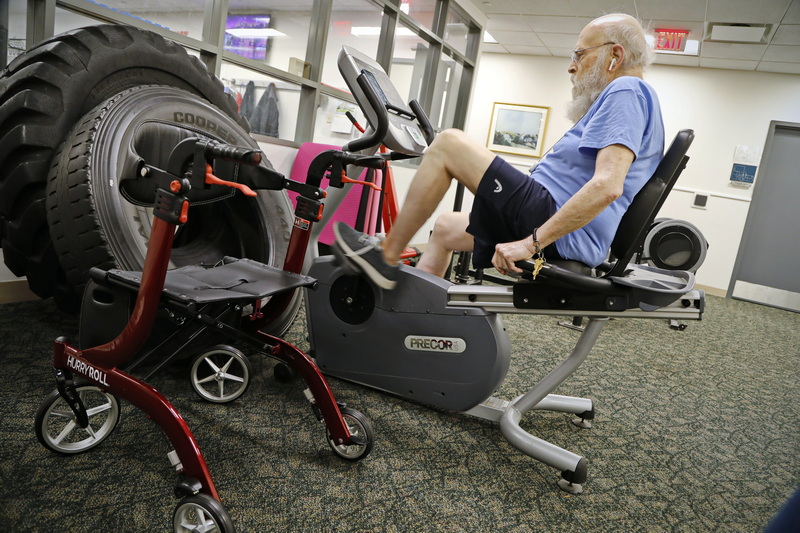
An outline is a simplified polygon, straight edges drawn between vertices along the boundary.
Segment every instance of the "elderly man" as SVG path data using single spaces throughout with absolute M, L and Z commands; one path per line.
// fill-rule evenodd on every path
M 514 262 L 541 254 L 550 259 L 575 259 L 594 267 L 604 261 L 621 218 L 635 196 L 657 168 L 664 151 L 664 134 L 659 102 L 653 89 L 641 79 L 653 56 L 640 23 L 629 15 L 615 14 L 594 19 L 581 32 L 568 68 L 573 84 L 573 97 L 567 117 L 576 122 L 528 177 L 457 129 L 442 131 L 426 151 L 394 227 L 382 242 L 340 223 L 335 226 L 337 254 L 364 272 L 375 284 L 387 290 L 396 285 L 399 256 L 424 222 L 430 217 L 455 178 L 476 196 L 471 213 L 450 213 L 439 218 L 418 268 L 440 276 L 445 273 L 453 250 L 473 251 L 473 262 L 477 268 L 493 265 L 500 273 L 520 272 Z

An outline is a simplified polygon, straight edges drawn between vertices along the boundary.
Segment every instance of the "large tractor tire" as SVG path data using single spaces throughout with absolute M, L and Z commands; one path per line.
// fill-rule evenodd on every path
M 122 25 L 103 25 L 79 29 L 53 37 L 16 58 L 0 75 L 0 228 L 4 261 L 15 275 L 26 276 L 31 290 L 42 298 L 53 296 L 62 307 L 75 309 L 88 266 L 140 268 L 149 229 L 141 212 L 116 213 L 119 199 L 112 176 L 90 171 L 69 179 L 59 178 L 60 164 L 54 160 L 56 150 L 74 127 L 78 130 L 84 116 L 112 97 L 133 88 L 127 95 L 115 100 L 117 108 L 137 113 L 140 108 L 128 103 L 134 92 L 156 86 L 171 94 L 170 88 L 183 90 L 171 100 L 172 104 L 201 111 L 205 120 L 194 120 L 196 115 L 174 115 L 167 121 L 184 133 L 166 132 L 171 128 L 146 125 L 145 131 L 164 136 L 164 143 L 176 142 L 188 133 L 253 146 L 246 120 L 239 116 L 236 102 L 226 93 L 220 80 L 208 73 L 203 63 L 179 46 L 154 33 Z M 213 215 L 227 217 L 217 221 L 229 233 L 211 240 L 239 248 L 232 255 L 250 254 L 251 258 L 275 265 L 281 265 L 291 223 L 290 206 L 284 193 L 263 193 L 256 202 L 234 201 L 235 206 L 213 207 Z M 62 268 L 48 228 L 46 198 L 49 178 L 55 220 L 90 212 L 88 242 L 62 237 L 58 247 L 65 268 Z M 232 248 L 214 249 L 207 232 L 189 233 L 177 242 L 182 250 L 176 264 L 183 264 L 193 258 L 208 262 L 217 254 L 231 252 Z M 100 145 L 94 154 L 105 171 L 112 168 L 118 154 Z M 70 196 L 58 188 L 69 183 L 78 188 L 76 204 L 68 207 L 56 198 Z M 137 239 L 123 232 L 132 225 L 136 227 Z M 126 140 L 112 136 L 118 150 Z M 127 125 L 125 117 L 114 116 L 117 124 Z M 169 153 L 171 146 L 159 145 L 162 152 Z M 162 118 L 169 107 L 159 106 Z M 189 253 L 194 238 L 194 253 Z M 73 139 L 82 135 L 75 130 Z
M 183 139 L 198 136 L 241 146 L 257 147 L 255 141 L 233 120 L 213 105 L 191 93 L 172 87 L 154 85 L 136 87 L 115 95 L 85 115 L 68 134 L 55 154 L 47 188 L 47 218 L 54 247 L 69 282 L 75 287 L 83 287 L 88 280 L 88 270 L 94 266 L 105 268 L 142 269 L 153 219 L 152 209 L 134 205 L 125 199 L 119 187 L 119 179 L 135 176 L 139 159 L 163 170 L 173 148 Z M 254 200 L 231 189 L 230 197 L 216 202 L 191 204 L 187 223 L 178 228 L 170 259 L 170 267 L 203 264 L 211 266 L 227 256 L 252 258 L 268 264 L 283 265 L 290 226 L 290 207 L 284 191 L 262 191 Z M 299 303 L 299 292 L 287 312 L 270 327 L 270 332 L 282 334 L 296 314 Z M 229 165 L 217 176 L 228 181 L 236 181 L 236 166 Z

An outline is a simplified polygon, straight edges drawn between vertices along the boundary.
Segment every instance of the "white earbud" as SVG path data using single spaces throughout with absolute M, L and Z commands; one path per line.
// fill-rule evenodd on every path
M 612 58 L 611 61 L 610 65 L 608 69 L 608 71 L 612 71 L 613 68 L 616 62 L 616 58 Z

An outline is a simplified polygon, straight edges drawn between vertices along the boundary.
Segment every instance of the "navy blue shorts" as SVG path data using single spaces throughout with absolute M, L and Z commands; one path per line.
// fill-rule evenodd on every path
M 499 157 L 495 157 L 482 179 L 477 190 L 469 220 L 467 231 L 474 236 L 474 245 L 472 261 L 475 268 L 490 268 L 496 244 L 520 240 L 532 234 L 533 230 L 540 226 L 556 212 L 557 207 L 548 190 L 533 179 Z M 559 259 L 554 245 L 545 248 L 545 256 L 549 259 Z

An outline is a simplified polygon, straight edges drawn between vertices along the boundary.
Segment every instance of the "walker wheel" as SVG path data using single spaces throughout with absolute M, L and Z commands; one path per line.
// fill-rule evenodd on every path
M 80 427 L 75 414 L 65 400 L 55 391 L 46 398 L 38 410 L 35 419 L 35 432 L 40 443 L 51 451 L 64 454 L 75 454 L 84 452 L 98 445 L 108 437 L 117 425 L 120 414 L 119 402 L 116 397 L 93 385 L 85 384 L 74 387 L 85 407 L 90 424 L 85 428 Z
M 215 499 L 205 494 L 199 493 L 183 498 L 179 503 L 174 513 L 173 524 L 175 533 L 234 533 L 233 522 L 222 504 Z
M 234 400 L 243 395 L 249 385 L 252 368 L 249 359 L 240 351 L 230 346 L 224 345 L 219 345 L 213 347 L 197 356 L 194 361 L 191 368 L 191 381 L 194 391 L 202 398 L 207 401 L 217 403 L 226 403 Z
M 329 431 L 327 435 L 329 445 L 334 452 L 342 458 L 351 461 L 361 460 L 367 456 L 372 450 L 374 443 L 374 433 L 371 424 L 366 416 L 354 409 L 345 407 L 341 409 L 341 413 L 351 435 L 364 444 L 337 444 L 334 440 Z
M 278 362 L 273 369 L 273 373 L 274 377 L 278 382 L 283 383 L 288 383 L 293 381 L 297 376 L 297 372 L 288 365 L 282 362 Z

